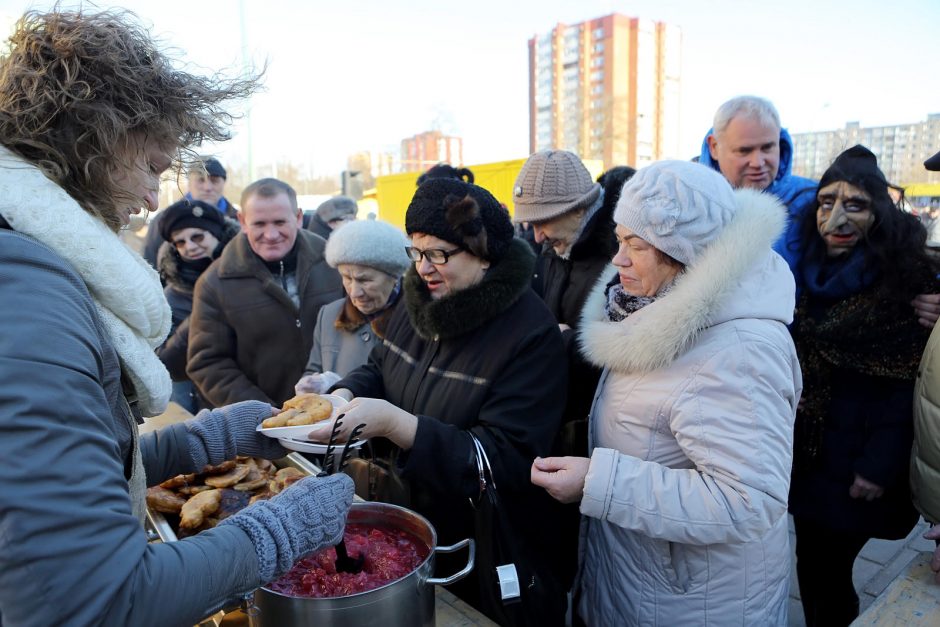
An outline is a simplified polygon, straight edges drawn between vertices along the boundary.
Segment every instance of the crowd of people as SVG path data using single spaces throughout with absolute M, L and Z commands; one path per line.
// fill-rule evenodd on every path
M 869 538 L 905 538 L 919 517 L 940 524 L 940 263 L 927 247 L 927 229 L 898 204 L 874 154 L 859 144 L 840 153 L 818 182 L 791 174 L 792 142 L 771 102 L 755 96 L 734 97 L 719 108 L 697 159 L 610 168 L 595 182 L 576 153 L 545 150 L 528 157 L 512 188 L 514 215 L 465 168 L 441 163 L 419 177 L 401 229 L 380 220 L 358 220 L 355 200 L 338 195 L 305 217 L 289 184 L 271 177 L 250 183 L 236 206 L 225 197 L 226 170 L 216 158 L 195 154 L 202 140 L 226 140 L 226 103 L 256 91 L 262 77 L 207 78 L 181 72 L 127 12 L 54 11 L 23 16 L 0 63 L 0 221 L 0 453 L 0 624 L 191 624 L 284 573 L 298 558 L 340 541 L 353 494 L 402 503 L 429 519 L 443 545 L 469 537 L 478 541 L 478 567 L 451 591 L 502 625 L 787 625 L 791 565 L 788 512 L 796 527 L 796 575 L 807 626 L 847 625 L 860 613 L 851 565 Z M 297 393 L 342 396 L 340 440 L 361 424 L 374 466 L 398 485 L 394 497 L 343 474 L 300 480 L 270 500 L 252 504 L 210 530 L 171 544 L 148 544 L 143 526 L 146 486 L 241 455 L 282 458 L 287 451 L 255 428 Z M 187 172 L 188 193 L 150 221 L 143 258 L 121 242 L 118 233 L 140 209 L 156 210 L 159 176 L 173 166 Z M 172 399 L 195 417 L 144 436 L 137 432 L 143 417 L 160 414 Z M 509 545 L 520 589 L 506 604 L 495 568 Z M 310 439 L 325 442 L 335 427 L 332 420 L 311 428 Z M 499 517 L 482 500 L 497 489 Z

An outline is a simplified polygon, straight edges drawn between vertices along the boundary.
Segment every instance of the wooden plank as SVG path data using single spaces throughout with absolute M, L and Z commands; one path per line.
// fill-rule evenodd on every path
M 852 623 L 852 627 L 911 627 L 940 625 L 940 586 L 934 580 L 934 573 L 928 568 L 933 552 L 922 552 L 910 562 L 908 566 L 876 599 L 869 608 Z

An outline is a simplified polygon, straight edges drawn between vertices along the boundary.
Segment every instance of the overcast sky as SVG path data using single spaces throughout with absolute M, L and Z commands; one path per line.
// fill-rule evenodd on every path
M 243 48 L 256 66 L 268 62 L 265 90 L 250 101 L 251 141 L 256 165 L 280 159 L 307 166 L 314 175 L 334 174 L 345 167 L 346 156 L 357 150 L 398 150 L 401 139 L 435 126 L 464 138 L 464 154 L 467 165 L 528 156 L 527 39 L 546 32 L 558 23 L 574 23 L 613 12 L 671 23 L 681 27 L 683 63 L 679 158 L 695 155 L 716 107 L 732 96 L 750 92 L 773 100 L 791 132 L 839 128 L 852 119 L 866 126 L 922 121 L 928 113 L 940 112 L 940 0 L 845 1 L 661 0 L 480 0 L 455 3 L 424 0 L 297 0 L 124 0 L 120 3 L 102 0 L 98 7 L 118 6 L 132 10 L 196 72 L 239 71 Z M 232 166 L 247 162 L 248 126 L 244 120 L 236 125 L 234 140 L 211 149 Z M 45 9 L 52 2 L 0 0 L 0 25 L 7 34 L 13 20 L 28 8 Z

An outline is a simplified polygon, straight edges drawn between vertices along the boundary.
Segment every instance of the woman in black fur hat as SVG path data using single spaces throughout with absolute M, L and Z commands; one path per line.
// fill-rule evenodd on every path
M 202 201 L 183 199 L 165 209 L 160 222 L 160 232 L 164 242 L 158 251 L 157 264 L 165 288 L 164 292 L 172 312 L 171 331 L 163 345 L 155 351 L 171 375 L 173 386 L 171 400 L 193 413 L 206 406 L 186 373 L 186 360 L 189 331 L 189 317 L 192 311 L 194 285 L 198 278 L 221 253 L 226 244 L 241 231 L 237 221 L 227 218 L 215 207 Z
M 400 449 L 398 468 L 411 489 L 411 507 L 431 520 L 443 545 L 469 537 L 478 539 L 477 566 L 471 575 L 453 587 L 455 593 L 502 624 L 563 625 L 567 582 L 560 566 L 557 523 L 560 507 L 528 481 L 532 459 L 548 454 L 560 426 L 565 400 L 567 365 L 561 334 L 551 313 L 529 286 L 535 257 L 527 244 L 515 238 L 508 213 L 486 189 L 454 179 L 431 179 L 420 185 L 406 212 L 406 230 L 412 241 L 408 252 L 414 264 L 403 277 L 404 304 L 389 321 L 384 342 L 372 351 L 369 362 L 342 379 L 333 389 L 352 401 L 339 411 L 345 415 L 341 432 L 346 435 L 354 426 L 365 422 L 364 438 L 386 438 Z M 516 564 L 522 590 L 521 604 L 503 605 L 495 579 L 494 553 L 486 548 L 496 534 L 488 535 L 488 520 L 476 520 L 473 505 L 481 496 L 475 444 L 473 435 L 485 450 L 509 525 L 497 536 L 518 550 Z M 455 572 L 443 555 L 438 557 L 442 573 Z M 330 431 L 328 424 L 311 435 L 325 440 Z

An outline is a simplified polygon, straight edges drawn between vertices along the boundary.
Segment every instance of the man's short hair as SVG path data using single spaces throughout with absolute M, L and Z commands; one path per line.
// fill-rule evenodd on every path
M 243 211 L 247 201 L 252 197 L 257 195 L 266 198 L 271 198 L 283 193 L 288 196 L 291 207 L 294 212 L 298 212 L 298 204 L 295 190 L 288 184 L 280 180 L 273 178 L 263 178 L 248 185 L 242 193 L 240 200 Z
M 758 121 L 764 126 L 773 126 L 779 129 L 781 128 L 780 116 L 772 103 L 767 99 L 755 96 L 745 95 L 730 99 L 719 107 L 715 114 L 713 122 L 713 134 L 723 133 L 734 118 L 740 116 L 749 117 Z

